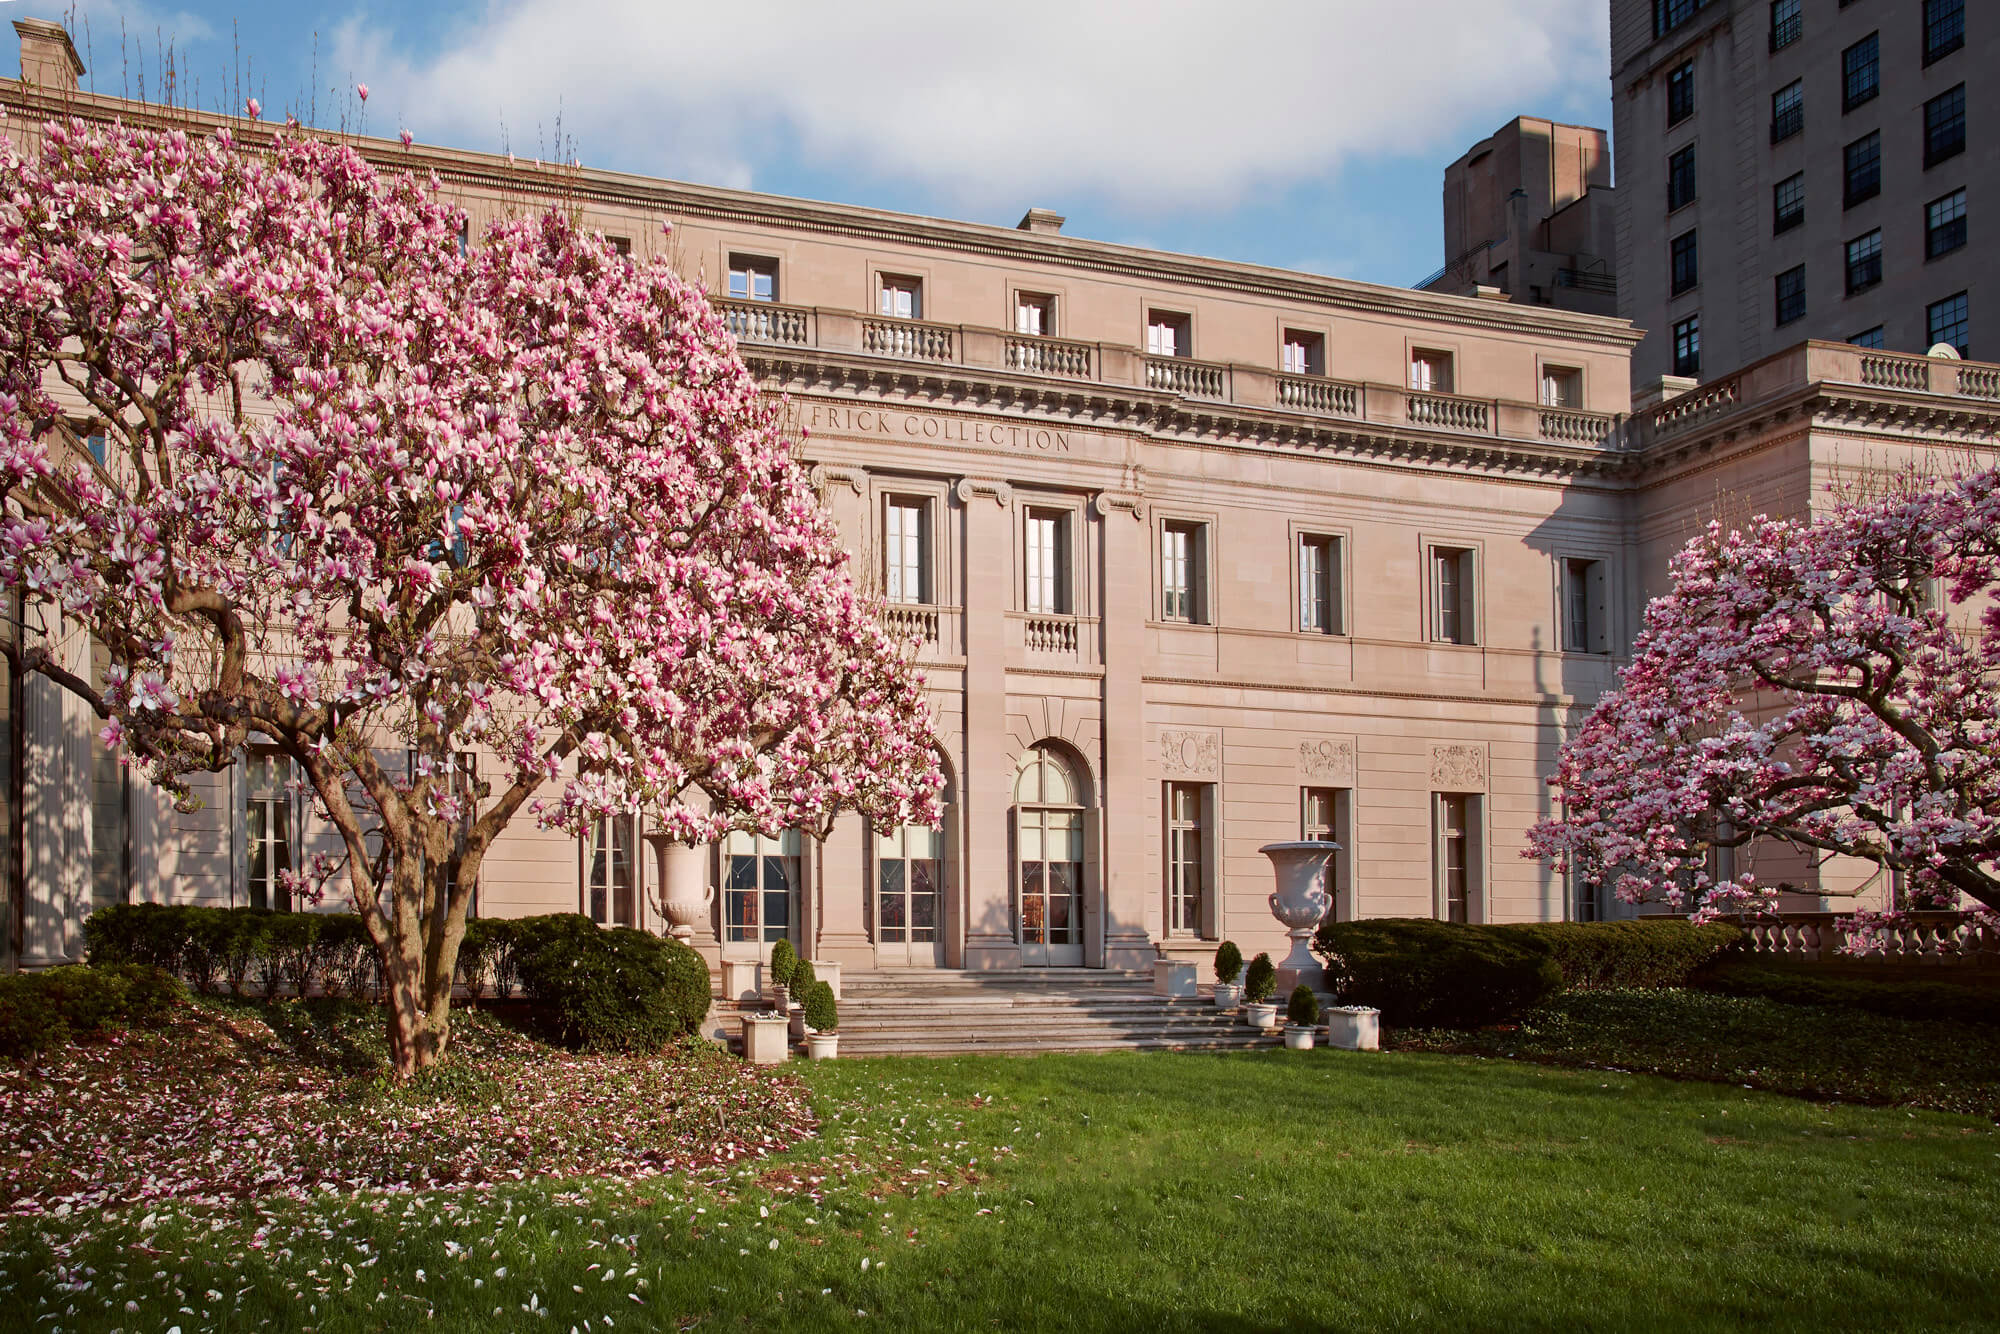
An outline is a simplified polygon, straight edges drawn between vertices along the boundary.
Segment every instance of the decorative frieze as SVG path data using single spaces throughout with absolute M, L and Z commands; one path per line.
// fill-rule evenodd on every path
M 1482 791 L 1487 785 L 1487 759 L 1485 746 L 1476 744 L 1439 744 L 1431 747 L 1430 781 L 1433 789 L 1441 791 Z
M 1167 778 L 1219 779 L 1221 767 L 1221 742 L 1219 730 L 1206 729 L 1162 729 L 1159 734 L 1160 773 Z
M 1324 737 L 1301 740 L 1298 747 L 1300 775 L 1313 785 L 1354 787 L 1356 768 L 1354 739 L 1347 737 Z

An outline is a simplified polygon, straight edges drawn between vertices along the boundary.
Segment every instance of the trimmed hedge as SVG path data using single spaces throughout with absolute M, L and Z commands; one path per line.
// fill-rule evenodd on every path
M 283 982 L 299 995 L 320 993 L 360 999 L 374 998 L 380 990 L 376 956 L 358 917 L 352 914 L 282 913 L 262 909 L 143 904 L 117 904 L 95 911 L 82 925 L 91 963 L 144 963 L 184 978 L 197 991 L 212 994 L 224 988 L 239 997 L 253 978 L 268 996 Z
M 1474 1027 L 1508 1020 L 1561 991 L 1563 979 L 1546 943 L 1529 936 L 1503 934 L 1492 929 L 1423 919 L 1371 919 L 1321 924 L 1314 946 L 1326 963 L 1328 984 L 1345 1002 L 1365 1004 L 1381 1010 L 1384 1023 L 1396 1026 Z
M 0 976 L 0 1056 L 17 1060 L 112 1026 L 155 1024 L 187 998 L 181 983 L 159 968 L 147 964 L 121 963 L 102 965 L 68 965 L 32 973 Z
M 1564 987 L 1651 989 L 1686 986 L 1695 973 L 1736 947 L 1744 937 L 1737 926 L 1717 922 L 1699 926 L 1678 918 L 1586 923 L 1529 923 L 1493 925 L 1479 928 L 1506 936 L 1534 939 L 1545 945 L 1561 973 Z
M 705 961 L 694 950 L 678 942 L 626 927 L 600 928 L 578 913 L 510 920 L 513 962 L 527 996 L 538 1004 L 540 1021 L 556 1041 L 576 1049 L 594 1051 L 652 1051 L 679 1036 L 695 1031 L 710 1006 L 710 978 Z
M 1757 997 L 1798 1005 L 1847 1007 L 1890 1017 L 1918 1020 L 1944 1020 L 2000 1026 L 2000 992 L 1947 981 L 1881 980 L 1809 972 L 1747 960 L 1722 962 L 1695 979 L 1697 988 L 1728 995 Z
M 773 946 L 768 967 L 768 972 L 771 983 L 778 986 L 789 986 L 797 963 L 797 954 L 788 939 L 780 939 Z

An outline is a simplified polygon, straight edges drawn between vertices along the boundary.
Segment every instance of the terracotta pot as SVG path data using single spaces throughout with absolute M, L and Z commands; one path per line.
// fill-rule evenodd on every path
M 1242 989 L 1240 984 L 1225 983 L 1216 985 L 1213 999 L 1216 1007 L 1222 1009 L 1234 1009 L 1241 1003 Z
M 1312 1050 L 1314 1046 L 1314 1036 L 1316 1032 L 1316 1025 L 1297 1025 L 1288 1023 L 1283 1031 L 1286 1048 L 1293 1050 Z
M 1246 1024 L 1254 1028 L 1266 1032 L 1274 1030 L 1278 1022 L 1278 1006 L 1273 1002 L 1251 1002 L 1242 1006 Z
M 834 1032 L 821 1033 L 812 1031 L 807 1038 L 810 1059 L 815 1060 L 835 1059 L 837 1055 L 838 1033 Z

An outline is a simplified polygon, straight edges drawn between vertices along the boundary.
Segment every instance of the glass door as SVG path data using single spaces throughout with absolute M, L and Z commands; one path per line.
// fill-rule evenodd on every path
M 723 945 L 725 957 L 768 959 L 771 943 L 792 937 L 801 875 L 800 836 L 795 829 L 774 837 L 736 830 L 727 835 L 722 843 L 723 907 Z
M 1019 926 L 1023 966 L 1080 966 L 1083 961 L 1082 914 L 1084 823 L 1082 811 L 1024 807 L 1019 813 Z
M 918 826 L 903 826 L 875 836 L 876 889 L 874 911 L 876 954 L 878 966 L 940 967 L 944 960 L 940 912 L 943 898 L 943 832 Z

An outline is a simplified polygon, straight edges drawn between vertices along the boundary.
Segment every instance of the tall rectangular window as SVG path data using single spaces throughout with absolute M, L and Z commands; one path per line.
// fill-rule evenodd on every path
M 1804 172 L 1799 172 L 1777 183 L 1773 189 L 1773 234 L 1781 233 L 1803 223 L 1805 216 Z
M 1969 358 L 1969 293 L 1961 292 L 1928 306 L 1926 310 L 1927 346 L 1945 343 L 1954 347 L 1962 358 Z
M 1285 329 L 1281 348 L 1281 368 L 1284 372 L 1297 375 L 1320 375 L 1325 373 L 1324 338 L 1319 333 L 1289 329 Z
M 1170 934 L 1202 935 L 1206 892 L 1204 809 L 1206 784 L 1172 783 L 1166 784 L 1167 888 Z
M 1453 367 L 1451 353 L 1417 348 L 1411 355 L 1409 388 L 1420 392 L 1453 393 Z
M 1923 63 L 1927 65 L 1961 48 L 1964 44 L 1964 0 L 1925 0 L 1923 11 Z
M 1865 38 L 1846 49 L 1842 55 L 1843 77 L 1843 114 L 1875 98 L 1879 93 L 1879 81 L 1880 71 L 1878 34 L 1872 33 Z
M 726 941 L 768 943 L 788 938 L 801 877 L 800 833 L 788 829 L 776 837 L 736 830 L 725 836 L 720 849 L 724 887 L 724 933 Z
M 1605 653 L 1609 651 L 1608 618 L 1608 599 L 1604 561 L 1594 559 L 1566 558 L 1561 565 L 1561 595 L 1563 619 L 1562 645 L 1566 653 Z
M 1029 509 L 1025 517 L 1024 565 L 1025 611 L 1037 614 L 1066 614 L 1070 611 L 1068 568 L 1068 514 L 1064 511 Z
M 1845 269 L 1846 291 L 1850 295 L 1863 291 L 1879 283 L 1882 278 L 1882 245 L 1881 230 L 1877 228 L 1861 236 L 1848 241 L 1845 246 Z
M 916 277 L 885 275 L 881 277 L 877 308 L 882 316 L 903 319 L 923 319 L 922 282 Z
M 1341 549 L 1339 537 L 1306 535 L 1299 541 L 1299 629 L 1305 633 L 1344 634 L 1341 599 Z
M 1430 570 L 1432 605 L 1431 639 L 1435 642 L 1466 645 L 1476 642 L 1475 553 L 1471 548 L 1435 547 L 1430 550 Z
M 1844 189 L 1844 207 L 1851 207 L 1880 193 L 1881 184 L 1880 165 L 1880 132 L 1876 131 L 1846 145 L 1843 151 Z
M 1769 42 L 1769 51 L 1775 52 L 1796 42 L 1802 34 L 1802 0 L 1773 0 L 1770 8 L 1771 22 Z
M 1778 274 L 1774 281 L 1775 324 L 1781 326 L 1801 318 L 1806 314 L 1805 268 L 1801 264 Z
M 1699 282 L 1697 236 L 1697 230 L 1691 229 L 1673 238 L 1670 245 L 1671 295 L 1677 296 L 1693 289 Z
M 1670 213 L 1694 201 L 1697 195 L 1695 145 L 1689 144 L 1671 154 L 1668 161 L 1667 183 L 1668 187 L 1667 209 Z
M 1775 144 L 1801 132 L 1803 125 L 1803 92 L 1802 81 L 1795 80 L 1772 96 L 1772 118 L 1770 130 L 1770 141 Z
M 1667 124 L 1670 128 L 1693 116 L 1695 103 L 1694 84 L 1694 60 L 1686 60 L 1669 72 L 1667 83 Z
M 586 849 L 584 894 L 587 914 L 599 926 L 637 926 L 637 815 L 599 816 L 592 823 Z
M 1186 314 L 1153 310 L 1148 312 L 1147 333 L 1147 351 L 1149 355 L 1164 357 L 1191 357 L 1191 321 Z
M 885 576 L 884 589 L 887 600 L 894 603 L 927 603 L 933 599 L 928 573 L 928 504 L 921 498 L 890 496 L 885 503 L 884 540 Z
M 1672 331 L 1673 346 L 1672 351 L 1673 374 L 1684 377 L 1699 376 L 1701 368 L 1700 329 L 1699 314 L 1694 314 L 1674 323 Z
M 1047 295 L 1028 293 L 1016 293 L 1016 332 L 1023 335 L 1038 336 L 1052 336 L 1055 332 L 1055 297 Z
M 251 907 L 290 911 L 293 905 L 286 875 L 294 869 L 296 861 L 294 818 L 294 767 L 289 757 L 274 749 L 260 748 L 250 750 L 245 761 L 247 899 Z
M 774 259 L 732 253 L 729 258 L 728 295 L 733 299 L 756 301 L 775 301 L 777 297 L 777 263 Z
M 1328 863 L 1328 888 L 1333 897 L 1333 911 L 1343 920 L 1352 913 L 1351 889 L 1351 788 L 1307 787 L 1301 789 L 1301 840 L 1335 842 L 1342 847 Z
M 1934 259 L 1964 246 L 1967 242 L 1966 189 L 1960 188 L 1926 204 L 1926 259 Z
M 1577 368 L 1546 364 L 1542 368 L 1540 388 L 1540 405 L 1549 407 L 1575 409 L 1582 407 L 1583 373 Z
M 1448 922 L 1465 923 L 1480 919 L 1479 896 L 1478 833 L 1479 797 L 1471 794 L 1433 793 L 1434 877 L 1436 916 Z
M 1884 326 L 1878 325 L 1852 335 L 1846 340 L 1850 345 L 1862 348 L 1879 349 L 1885 346 Z
M 1169 521 L 1161 529 L 1162 571 L 1162 619 L 1192 623 L 1206 621 L 1204 525 L 1200 523 Z
M 1924 108 L 1924 124 L 1925 140 L 1924 167 L 1928 168 L 1963 151 L 1966 144 L 1965 85 L 1961 83 L 1926 102 Z

